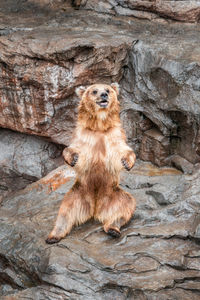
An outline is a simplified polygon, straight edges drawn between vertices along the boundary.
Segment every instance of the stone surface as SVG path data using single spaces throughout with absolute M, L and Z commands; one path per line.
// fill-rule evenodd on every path
M 84 9 L 93 10 L 102 13 L 108 13 L 113 15 L 117 15 L 132 16 L 138 18 L 152 20 L 158 19 L 163 17 L 184 22 L 199 22 L 200 10 L 200 1 L 196 0 L 192 1 L 182 0 L 181 1 L 173 0 L 165 1 L 167 0 L 145 0 L 127 0 L 123 1 L 119 0 L 108 0 L 104 1 L 92 0 L 76 0 L 72 2 L 76 7 Z
M 169 138 L 166 137 L 161 134 L 156 128 L 145 131 L 145 132 L 142 139 L 140 148 L 139 153 L 139 158 L 145 161 L 150 161 L 159 166 L 163 166 L 166 165 L 166 160 L 168 157 L 170 153 L 170 145 Z
M 193 164 L 198 163 L 200 158 L 199 153 L 199 117 L 200 113 L 199 92 L 198 88 L 193 85 L 198 84 L 199 60 L 199 55 L 193 47 L 193 43 L 189 36 L 179 37 L 179 43 L 178 48 L 175 41 L 169 46 L 169 40 L 167 35 L 162 37 L 157 36 L 157 40 L 151 37 L 148 41 L 139 41 L 133 46 L 126 72 L 121 82 L 122 87 L 123 109 L 135 112 L 140 111 L 140 121 L 148 119 L 151 121 L 151 128 L 141 130 L 140 122 L 134 125 L 137 133 L 134 137 L 141 145 L 138 149 L 139 157 L 149 159 L 160 166 L 165 160 L 166 164 L 171 155 L 179 155 L 188 161 Z M 149 135 L 153 130 L 160 134 L 160 138 L 156 141 L 155 137 Z M 152 146 L 156 155 L 157 163 L 152 152 Z M 147 144 L 151 144 L 148 151 Z
M 77 24 L 78 28 L 74 28 L 74 24 L 70 24 L 73 16 L 71 11 L 71 18 L 65 20 L 65 15 L 57 19 L 55 13 L 54 20 L 50 19 L 51 14 L 41 20 L 41 15 L 39 20 L 32 20 L 27 25 L 27 20 L 23 16 L 20 24 L 16 27 L 15 21 L 11 21 L 9 17 L 3 16 L 0 26 L 3 32 L 0 40 L 0 126 L 27 133 L 40 135 L 50 137 L 53 141 L 67 145 L 73 129 L 76 117 L 77 107 L 79 101 L 74 94 L 75 86 L 84 85 L 100 82 L 105 82 L 118 81 L 122 78 L 124 65 L 126 64 L 127 52 L 131 45 L 132 40 L 119 34 L 117 37 L 107 33 L 95 34 L 91 34 L 91 29 L 81 28 L 81 24 Z
M 181 157 L 178 155 L 173 155 L 171 159 L 171 161 L 172 165 L 173 165 L 178 169 L 185 173 L 186 174 L 192 174 L 193 170 L 193 165 L 185 159 Z
M 4 198 L 1 204 L 0 217 L 0 279 L 1 285 L 0 294 L 1 300 L 31 299 L 35 300 L 50 299 L 132 299 L 136 300 L 157 299 L 161 300 L 174 299 L 199 299 L 200 292 L 199 281 L 200 272 L 199 259 L 199 227 L 200 217 L 199 213 L 200 203 L 199 170 L 195 171 L 193 175 L 182 175 L 179 171 L 169 168 L 158 169 L 149 164 L 137 164 L 132 172 L 122 172 L 121 185 L 135 196 L 137 200 L 137 207 L 135 215 L 129 224 L 123 228 L 120 239 L 114 239 L 105 234 L 100 225 L 92 220 L 72 230 L 71 234 L 56 245 L 45 245 L 45 238 L 51 229 L 57 214 L 61 199 L 72 184 L 74 176 L 73 170 L 65 166 L 60 167 L 39 181 L 30 185 L 24 190 L 17 193 L 11 197 Z M 158 201 L 158 193 L 165 202 Z
M 17 300 L 30 299 L 34 300 L 99 299 L 130 299 L 139 300 L 200 299 L 200 267 L 199 262 L 200 216 L 199 212 L 200 204 L 199 166 L 200 156 L 200 105 L 199 101 L 200 79 L 200 30 L 198 25 L 165 21 L 162 17 L 192 22 L 199 21 L 199 1 L 191 1 L 187 7 L 187 1 L 98 1 L 2 0 L 0 4 L 0 126 L 29 134 L 48 137 L 48 141 L 32 136 L 0 129 L 0 299 L 5 300 Z M 76 118 L 78 100 L 74 93 L 76 86 L 100 82 L 118 81 L 120 85 L 121 118 L 130 144 L 140 158 L 151 161 L 157 165 L 174 164 L 184 171 L 193 175 L 185 175 L 173 168 L 158 168 L 139 162 L 130 173 L 122 173 L 121 185 L 135 196 L 137 203 L 136 213 L 130 223 L 124 227 L 120 239 L 113 239 L 105 234 L 100 225 L 92 220 L 76 228 L 64 239 L 56 245 L 46 245 L 45 240 L 54 223 L 61 200 L 73 183 L 75 173 L 64 165 L 23 190 L 7 195 L 7 188 L 15 190 L 44 175 L 60 162 L 60 148 L 49 142 L 49 140 L 68 145 Z M 71 9 L 71 4 L 80 8 L 95 10 L 100 13 Z
M 43 177 L 48 173 L 60 165 L 64 163 L 64 161 L 61 155 L 62 151 L 62 148 L 39 137 L 30 136 L 23 134 L 4 129 L 0 129 L 0 176 L 1 180 L 0 185 L 0 196 L 9 192 L 21 189 L 25 187 L 26 185 Z
M 30 134 L 45 136 L 57 143 L 68 145 L 76 120 L 78 100 L 74 92 L 75 88 L 80 85 L 86 85 L 96 82 L 110 83 L 117 80 L 121 88 L 120 100 L 121 104 L 121 116 L 129 142 L 139 157 L 160 165 L 171 165 L 171 156 L 178 155 L 193 164 L 200 162 L 200 118 L 199 88 L 200 58 L 200 31 L 198 25 L 173 22 L 163 23 L 151 22 L 147 20 L 139 20 L 134 18 L 74 10 L 68 7 L 71 2 L 67 1 L 39 1 L 29 2 L 9 0 L 9 7 L 4 0 L 0 6 L 0 126 Z M 148 134 L 150 130 L 157 131 L 163 137 L 161 142 Z M 104 2 L 104 6 L 113 6 L 116 1 Z M 36 12 L 33 19 L 32 12 Z

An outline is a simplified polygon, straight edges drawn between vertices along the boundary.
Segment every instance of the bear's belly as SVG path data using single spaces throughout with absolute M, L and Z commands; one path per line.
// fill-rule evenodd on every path
M 106 193 L 109 193 L 113 187 L 117 186 L 119 182 L 119 172 L 117 172 L 117 170 L 112 171 L 114 170 L 109 167 L 108 169 L 108 166 L 104 160 L 99 159 L 95 161 L 92 159 L 91 161 L 87 161 L 85 168 L 79 169 L 79 172 L 77 172 L 77 176 L 80 182 L 85 186 L 87 186 L 87 190 L 91 192 L 93 194 L 98 194 L 100 193 L 102 195 Z
M 86 175 L 88 185 L 90 185 L 97 189 L 101 186 L 107 186 L 109 181 L 109 184 L 111 180 L 110 175 L 106 169 L 104 164 L 99 162 L 100 163 L 91 165 L 91 167 L 88 171 Z

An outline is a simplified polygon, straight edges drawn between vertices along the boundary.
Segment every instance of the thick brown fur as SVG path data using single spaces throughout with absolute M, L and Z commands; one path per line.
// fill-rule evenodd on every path
M 75 168 L 77 174 L 75 183 L 70 191 L 65 195 L 61 205 L 55 225 L 52 231 L 45 242 L 49 243 L 53 243 L 57 242 L 68 234 L 73 226 L 83 223 L 93 217 L 103 223 L 103 227 L 105 232 L 115 237 L 120 236 L 120 227 L 127 223 L 132 216 L 135 210 L 136 203 L 132 195 L 122 190 L 119 186 L 119 175 L 122 168 L 131 169 L 135 162 L 135 155 L 131 148 L 126 144 L 126 138 L 122 128 L 119 116 L 118 88 L 117 84 L 106 85 L 104 84 L 95 84 L 85 89 L 81 87 L 76 91 L 81 99 L 79 107 L 78 119 L 71 145 L 63 150 L 63 155 L 67 163 Z

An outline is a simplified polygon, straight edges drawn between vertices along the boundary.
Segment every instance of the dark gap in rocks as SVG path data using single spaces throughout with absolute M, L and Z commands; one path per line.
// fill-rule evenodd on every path
M 185 173 L 192 173 L 192 165 L 200 162 L 200 130 L 197 121 L 191 116 L 179 111 L 171 111 L 166 113 L 168 118 L 169 116 L 175 126 L 171 131 L 170 135 L 164 135 L 160 130 L 158 126 L 143 113 L 131 109 L 123 110 L 120 115 L 126 134 L 129 145 L 133 148 L 139 158 L 145 161 L 150 161 L 154 164 L 161 167 L 164 166 L 174 166 Z M 179 164 L 173 162 L 173 156 L 177 155 L 183 158 Z
M 191 115 L 180 111 L 169 111 L 168 115 L 176 125 L 176 131 L 173 130 L 172 134 L 171 134 L 170 138 L 171 146 L 170 144 L 171 155 L 176 155 L 176 154 L 182 157 L 188 161 L 193 164 L 200 162 L 199 150 L 200 144 L 200 133 L 199 126 L 196 119 Z
M 169 141 L 168 137 L 164 136 L 158 128 L 158 126 L 154 124 L 151 129 L 148 130 L 144 132 L 141 142 L 140 147 L 139 154 L 139 158 L 145 161 L 149 161 L 156 165 L 160 167 L 166 166 L 167 165 L 166 161 L 169 155 L 170 147 Z
M 141 112 L 135 111 L 132 109 L 126 109 L 128 110 L 124 110 L 120 113 L 120 117 L 122 121 L 123 127 L 126 133 L 127 140 L 130 146 L 133 148 L 137 155 L 139 154 L 140 149 L 140 145 L 142 141 L 143 137 L 145 131 L 149 130 L 154 126 L 153 122 L 149 119 Z

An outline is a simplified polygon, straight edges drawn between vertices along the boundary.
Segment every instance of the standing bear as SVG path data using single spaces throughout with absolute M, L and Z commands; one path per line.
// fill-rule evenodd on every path
M 134 165 L 136 157 L 132 149 L 126 143 L 126 137 L 121 125 L 119 114 L 120 110 L 117 97 L 119 93 L 119 88 L 117 82 L 110 85 L 102 84 L 95 84 L 86 88 L 80 87 L 75 91 L 81 100 L 79 105 L 78 120 L 72 140 L 71 145 L 62 152 L 66 163 L 75 168 L 76 174 L 76 180 L 70 191 L 65 195 L 61 204 L 55 225 L 46 242 L 50 244 L 58 242 L 70 232 L 73 226 L 81 224 L 93 217 L 102 222 L 104 231 L 114 237 L 120 237 L 120 228 L 130 220 L 135 210 L 136 202 L 132 195 L 126 192 L 119 187 L 120 170 L 124 167 L 126 170 L 130 170 Z

